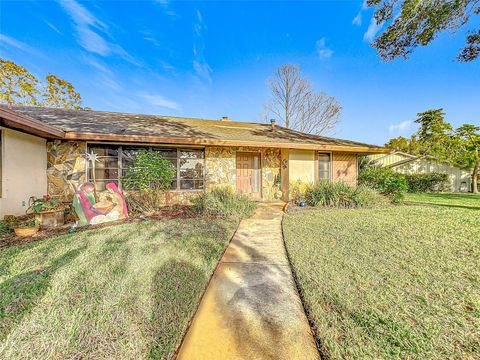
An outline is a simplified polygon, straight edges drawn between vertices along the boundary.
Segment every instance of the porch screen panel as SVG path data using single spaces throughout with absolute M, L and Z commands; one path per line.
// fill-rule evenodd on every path
M 95 177 L 98 190 L 104 190 L 107 182 L 113 182 L 121 187 L 121 177 L 126 174 L 126 170 L 133 165 L 133 157 L 142 150 L 148 150 L 160 153 L 163 159 L 168 160 L 175 171 L 171 189 L 176 190 L 203 189 L 204 185 L 204 149 L 184 149 L 141 146 L 96 145 L 90 145 L 88 149 L 89 153 L 93 151 L 98 156 L 98 160 L 95 165 Z M 88 165 L 88 181 L 93 181 L 93 171 L 90 162 Z
M 113 147 L 106 145 L 97 145 L 89 148 L 89 153 L 94 152 L 97 156 L 97 161 L 95 163 L 95 181 L 97 190 L 105 190 L 105 183 L 112 182 L 118 185 L 119 183 L 119 168 L 118 164 L 119 160 L 119 154 L 118 147 Z M 89 161 L 88 168 L 88 180 L 93 182 L 93 169 L 91 164 Z
M 190 149 L 186 150 L 179 150 L 179 175 L 180 189 L 204 189 L 204 154 L 203 150 L 195 150 Z
M 171 187 L 172 190 L 176 190 L 178 187 L 178 173 L 177 156 L 178 150 L 174 148 L 162 148 L 152 147 L 151 150 L 158 152 L 162 157 L 164 159 L 169 161 L 171 165 L 172 168 L 175 169 L 175 174 L 174 174 L 172 182 Z
M 324 180 L 330 180 L 331 178 L 331 154 L 327 153 L 318 153 L 318 179 L 319 181 Z

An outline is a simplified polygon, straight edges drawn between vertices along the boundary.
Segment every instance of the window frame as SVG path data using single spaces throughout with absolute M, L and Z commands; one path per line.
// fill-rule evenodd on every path
M 205 177 L 206 173 L 205 168 L 205 147 L 191 146 L 186 145 L 181 147 L 169 145 L 155 144 L 136 144 L 114 143 L 107 143 L 87 142 L 87 152 L 90 153 L 90 149 L 95 146 L 116 147 L 117 151 L 117 163 L 118 179 L 100 179 L 105 182 L 110 181 L 117 181 L 119 189 L 122 189 L 121 177 L 124 171 L 123 162 L 124 154 L 123 147 L 144 149 L 150 151 L 155 148 L 160 149 L 169 149 L 176 150 L 176 158 L 166 158 L 166 160 L 175 160 L 176 166 L 176 176 L 173 181 L 177 186 L 166 191 L 175 192 L 197 192 L 205 190 Z M 182 159 L 192 160 L 201 160 L 202 162 L 203 169 L 201 178 L 188 178 L 182 179 L 180 175 L 180 164 Z M 194 181 L 200 181 L 204 184 L 202 188 L 194 189 L 181 189 L 181 180 Z M 201 150 L 203 154 L 202 158 L 181 157 L 181 151 L 191 151 L 193 150 Z M 90 165 L 88 159 L 85 165 L 86 177 L 87 181 L 91 181 L 90 174 Z M 112 156 L 106 155 L 101 157 L 114 157 Z
M 329 151 L 315 151 L 315 183 L 319 183 L 318 182 L 323 180 L 332 181 L 333 179 L 333 152 Z M 319 176 L 319 156 L 320 154 L 324 154 L 329 156 L 328 171 L 328 179 L 320 179 Z

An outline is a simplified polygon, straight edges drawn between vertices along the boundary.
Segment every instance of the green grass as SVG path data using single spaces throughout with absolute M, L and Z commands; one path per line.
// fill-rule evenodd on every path
M 310 317 L 315 325 L 317 339 L 326 358 L 341 359 L 379 359 L 383 358 L 422 359 L 475 359 L 480 355 L 480 216 L 477 210 L 437 206 L 420 206 L 408 205 L 382 209 L 328 210 L 303 211 L 287 214 L 284 221 L 284 230 L 287 247 Z
M 88 231 L 48 239 L 26 245 L 14 246 L 0 250 L 0 359 L 90 358 L 95 359 L 112 359 L 169 358 L 178 345 L 219 257 L 234 231 L 235 222 L 222 220 L 183 219 L 157 222 L 138 222 Z
M 6 221 L 0 220 L 0 240 L 3 237 L 5 237 L 11 234 L 11 230 L 10 230 L 5 222 Z
M 480 210 L 480 194 L 464 193 L 410 193 L 405 195 L 405 201 L 410 202 L 421 204 L 425 204 L 439 205 L 448 207 L 471 208 Z

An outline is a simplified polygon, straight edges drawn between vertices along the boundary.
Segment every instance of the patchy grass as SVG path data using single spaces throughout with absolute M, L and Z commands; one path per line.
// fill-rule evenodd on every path
M 344 210 L 321 210 L 290 213 L 285 216 L 284 230 L 287 247 L 309 314 L 316 328 L 316 333 L 322 350 L 327 358 L 342 359 L 384 358 L 437 359 L 477 359 L 480 351 L 480 218 L 477 210 L 436 206 L 412 206 L 392 207 L 378 210 L 366 209 Z
M 39 242 L 5 248 L 0 251 L 0 359 L 90 358 L 135 359 L 143 358 L 168 359 L 178 345 L 220 255 L 234 232 L 235 223 L 231 221 L 206 219 L 180 219 L 154 222 L 138 222 L 88 231 L 47 239 Z
M 411 194 L 406 194 L 405 199 L 408 203 L 439 205 L 449 207 L 468 208 L 472 208 L 480 210 L 480 194 L 466 193 L 413 193 Z
M 0 221 L 0 239 L 1 239 L 10 235 L 11 234 L 11 230 L 8 227 L 5 221 L 1 220 Z

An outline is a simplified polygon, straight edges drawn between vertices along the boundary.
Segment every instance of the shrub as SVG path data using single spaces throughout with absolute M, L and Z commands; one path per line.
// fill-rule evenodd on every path
M 388 198 L 381 194 L 376 190 L 369 187 L 365 185 L 358 185 L 353 196 L 353 200 L 355 207 L 370 208 L 378 207 L 387 206 L 390 202 Z
M 353 196 L 354 188 L 343 182 L 320 181 L 318 184 L 309 188 L 306 193 L 306 200 L 308 205 L 313 206 L 342 207 L 348 208 L 353 206 Z
M 307 183 L 296 180 L 298 181 L 294 181 L 290 182 L 289 187 L 289 195 L 292 202 L 296 204 L 306 201 L 306 193 L 308 189 L 311 185 Z
M 408 174 L 405 175 L 408 186 L 408 191 L 413 193 L 418 192 L 435 192 L 448 190 L 449 186 L 449 175 L 447 174 L 434 172 L 424 174 L 420 173 Z
M 337 207 L 344 208 L 367 207 L 373 207 L 386 205 L 389 201 L 375 190 L 363 185 L 357 187 L 349 185 L 343 182 L 336 182 L 322 181 L 317 184 L 308 188 L 306 192 L 306 201 L 309 206 Z
M 389 168 L 368 168 L 360 172 L 359 177 L 359 184 L 362 185 L 362 184 L 379 191 L 382 194 L 389 197 L 392 201 L 397 202 L 403 199 L 405 192 L 409 189 L 405 175 L 395 172 Z
M 217 188 L 201 194 L 191 200 L 192 205 L 191 207 L 191 211 L 197 214 L 211 216 L 230 217 L 238 219 L 251 216 L 256 208 L 256 203 L 247 197 L 248 196 L 238 194 L 230 188 Z
M 176 173 L 176 169 L 171 165 L 170 161 L 164 159 L 160 153 L 153 151 L 142 150 L 132 156 L 133 164 L 127 168 L 125 176 L 122 177 L 122 184 L 125 190 L 133 192 L 128 195 L 126 200 L 131 209 L 137 208 L 146 211 L 151 211 L 156 210 L 162 206 L 164 201 L 164 192 L 170 189 L 173 179 Z

